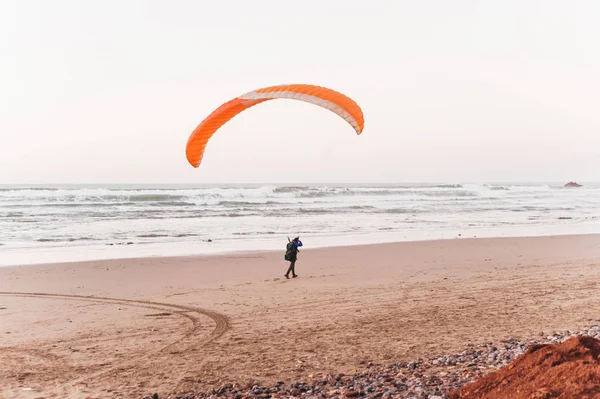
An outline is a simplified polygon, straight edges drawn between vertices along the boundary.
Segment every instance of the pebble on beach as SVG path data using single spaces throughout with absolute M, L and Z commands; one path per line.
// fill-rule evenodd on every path
M 399 362 L 385 365 L 363 362 L 368 368 L 361 372 L 350 376 L 342 374 L 330 374 L 320 378 L 309 378 L 309 381 L 286 384 L 280 381 L 271 385 L 263 385 L 255 383 L 240 386 L 239 384 L 226 384 L 204 392 L 182 394 L 171 396 L 158 396 L 159 399 L 250 398 L 303 398 L 310 399 L 333 398 L 395 398 L 418 399 L 449 399 L 448 393 L 504 367 L 508 365 L 534 345 L 547 344 L 560 344 L 574 336 L 587 336 L 600 339 L 600 325 L 595 325 L 577 332 L 566 331 L 522 341 L 511 338 L 496 344 L 488 343 L 479 345 L 469 344 L 462 352 L 409 362 Z M 143 399 L 156 399 L 152 394 Z

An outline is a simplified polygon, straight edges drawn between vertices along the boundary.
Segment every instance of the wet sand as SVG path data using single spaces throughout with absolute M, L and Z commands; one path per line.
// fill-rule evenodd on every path
M 307 239 L 296 267 L 299 278 L 287 280 L 283 276 L 287 267 L 282 251 L 201 257 L 148 258 L 0 268 L 0 398 L 81 397 L 134 398 L 157 392 L 161 395 L 208 389 L 226 382 L 308 380 L 332 372 L 352 373 L 365 367 L 364 362 L 381 363 L 410 360 L 462 350 L 467 343 L 497 342 L 507 338 L 523 339 L 544 333 L 585 327 L 600 318 L 600 236 L 594 235 L 526 238 L 465 239 L 312 249 Z

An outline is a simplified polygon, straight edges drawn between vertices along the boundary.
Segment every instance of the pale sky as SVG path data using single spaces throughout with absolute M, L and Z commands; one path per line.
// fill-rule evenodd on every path
M 215 183 L 284 182 L 600 181 L 600 1 L 404 1 L 350 0 L 126 1 L 0 0 L 0 183 Z M 203 162 L 197 170 L 187 163 L 184 149 L 190 133 L 207 115 L 224 102 L 256 88 L 287 83 L 317 84 L 337 90 L 356 100 L 366 117 L 363 134 L 358 136 L 342 118 L 318 106 L 291 100 L 273 100 L 245 111 L 221 128 L 209 143 Z

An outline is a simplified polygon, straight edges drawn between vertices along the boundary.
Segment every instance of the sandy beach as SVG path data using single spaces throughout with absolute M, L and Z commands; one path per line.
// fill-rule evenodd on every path
M 263 382 L 306 380 L 330 373 L 350 373 L 364 369 L 366 363 L 405 361 L 461 350 L 467 343 L 497 342 L 509 338 L 519 339 L 588 326 L 600 318 L 600 235 L 582 235 L 526 238 L 464 239 L 311 249 L 307 239 L 296 267 L 299 278 L 287 280 L 283 275 L 287 267 L 282 251 L 198 257 L 128 259 L 0 268 L 0 398 L 80 397 L 105 398 L 139 398 L 156 392 L 162 395 L 204 390 L 225 383 L 257 380 Z

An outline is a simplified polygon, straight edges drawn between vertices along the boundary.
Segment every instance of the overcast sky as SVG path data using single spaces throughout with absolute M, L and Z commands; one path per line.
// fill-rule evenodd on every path
M 1 0 L 0 9 L 0 183 L 159 183 L 506 181 L 600 181 L 600 1 L 401 1 L 353 0 L 124 1 L 49 1 Z M 185 159 L 185 145 L 192 130 L 220 104 L 253 89 L 283 83 L 306 83 L 327 86 L 352 97 L 362 108 L 366 119 L 363 134 L 358 136 L 344 120 L 326 109 L 298 101 L 281 100 L 264 103 L 235 117 L 212 137 L 201 167 L 195 170 Z

